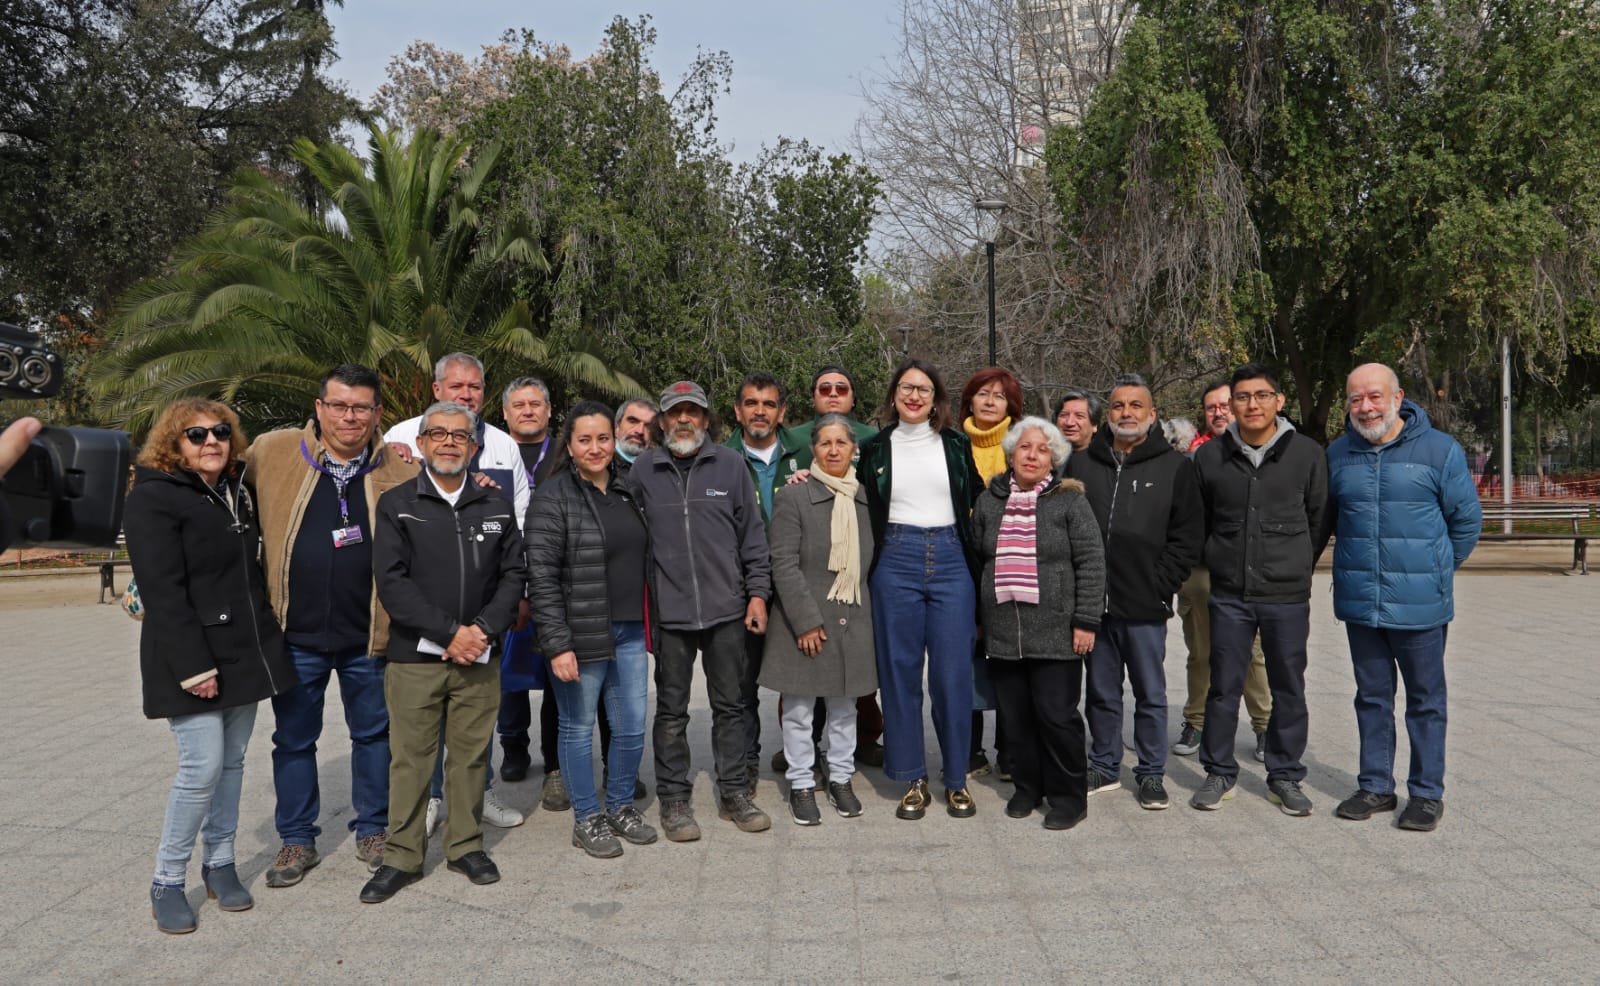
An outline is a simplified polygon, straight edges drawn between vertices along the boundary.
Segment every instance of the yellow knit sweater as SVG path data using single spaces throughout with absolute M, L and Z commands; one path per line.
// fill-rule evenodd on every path
M 985 485 L 995 476 L 1004 472 L 1008 465 L 1001 443 L 1013 420 L 1008 416 L 989 429 L 980 429 L 971 416 L 963 421 L 963 429 L 971 440 L 974 461 Z

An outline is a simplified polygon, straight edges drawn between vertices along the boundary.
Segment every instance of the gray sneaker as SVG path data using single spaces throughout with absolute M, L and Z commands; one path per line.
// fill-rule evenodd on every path
M 1235 783 L 1217 774 L 1208 774 L 1203 784 L 1190 799 L 1191 807 L 1202 810 L 1215 810 L 1220 807 L 1220 803 L 1233 797 Z
M 1285 814 L 1296 817 L 1309 816 L 1314 808 L 1311 801 L 1303 792 L 1298 782 L 1291 780 L 1270 780 L 1268 784 L 1269 800 L 1277 804 Z
M 572 844 L 583 849 L 590 855 L 597 858 L 612 858 L 622 855 L 623 849 L 620 843 L 613 834 L 603 811 L 577 821 L 573 826 Z
M 546 811 L 561 812 L 569 810 L 571 806 L 569 794 L 560 770 L 553 770 L 546 773 L 542 786 L 541 797 L 541 805 Z
M 647 845 L 655 842 L 658 837 L 656 830 L 647 824 L 635 807 L 627 805 L 614 812 L 605 812 L 604 818 L 611 831 L 630 843 L 637 845 Z
M 689 800 L 661 802 L 659 812 L 662 828 L 667 839 L 674 842 L 691 842 L 701 839 L 701 831 L 694 817 Z

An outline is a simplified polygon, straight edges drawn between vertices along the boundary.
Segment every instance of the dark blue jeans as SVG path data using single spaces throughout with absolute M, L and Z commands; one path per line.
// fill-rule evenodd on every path
M 964 790 L 970 749 L 976 597 L 973 581 L 955 527 L 925 528 L 889 524 L 870 580 L 874 634 L 884 719 L 885 775 L 891 780 L 907 782 L 928 776 L 922 714 L 924 655 L 933 723 L 943 761 L 943 783 L 947 790 Z
M 1252 655 L 1253 641 L 1259 632 L 1268 683 L 1272 698 L 1271 713 L 1265 735 L 1267 780 L 1303 780 L 1307 772 L 1302 762 L 1308 736 L 1308 715 L 1304 686 L 1309 628 L 1309 603 L 1260 603 L 1213 595 L 1208 602 L 1211 627 L 1211 676 L 1199 757 L 1207 772 L 1233 780 L 1239 773 L 1235 747 L 1240 703 Z
M 1166 622 L 1124 620 L 1105 616 L 1086 662 L 1086 692 L 1085 709 L 1090 738 L 1089 764 L 1100 774 L 1111 777 L 1119 776 L 1122 756 L 1123 692 L 1124 675 L 1131 684 L 1135 700 L 1134 721 L 1135 751 L 1139 761 L 1133 772 L 1136 778 L 1164 775 L 1167 746 L 1167 696 L 1164 670 Z
M 359 839 L 384 832 L 388 823 L 389 781 L 389 722 L 384 689 L 385 659 L 368 657 L 362 652 L 326 654 L 290 646 L 288 650 L 300 683 L 271 699 L 277 725 L 273 735 L 273 775 L 276 797 L 275 821 L 279 837 L 286 844 L 313 846 L 321 831 L 316 822 L 321 811 L 316 752 L 323 724 L 326 687 L 336 673 L 351 743 L 352 795 L 354 814 L 348 825 Z
M 1406 694 L 1405 719 L 1411 750 L 1407 790 L 1412 798 L 1442 799 L 1447 719 L 1447 694 L 1444 661 L 1447 626 L 1423 630 L 1381 629 L 1346 623 L 1356 683 L 1355 707 L 1360 741 L 1360 789 L 1380 794 L 1392 793 L 1395 787 L 1393 772 L 1396 743 L 1394 705 L 1398 677 L 1404 679 Z

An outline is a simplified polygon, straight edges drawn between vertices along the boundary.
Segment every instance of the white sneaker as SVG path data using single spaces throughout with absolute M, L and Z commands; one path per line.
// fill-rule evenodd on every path
M 494 790 L 490 788 L 484 795 L 482 818 L 483 822 L 501 828 L 508 828 L 520 826 L 526 821 L 526 816 L 522 813 L 501 803 L 498 799 Z
M 425 838 L 431 838 L 437 830 L 443 811 L 443 802 L 441 798 L 428 798 L 425 815 Z

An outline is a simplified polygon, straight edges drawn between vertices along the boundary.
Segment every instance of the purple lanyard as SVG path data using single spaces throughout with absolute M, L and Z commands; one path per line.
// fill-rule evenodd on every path
M 541 449 L 538 457 L 532 467 L 527 470 L 529 482 L 530 494 L 536 486 L 535 474 L 542 463 L 546 455 L 550 438 L 547 432 L 545 439 L 541 444 Z
M 329 478 L 335 483 L 341 515 L 341 526 L 348 527 L 350 523 L 346 493 L 348 483 L 363 476 L 378 467 L 378 456 L 374 455 L 372 461 L 348 478 L 343 480 L 336 476 L 312 456 L 303 439 L 299 447 L 303 457 L 311 467 Z

